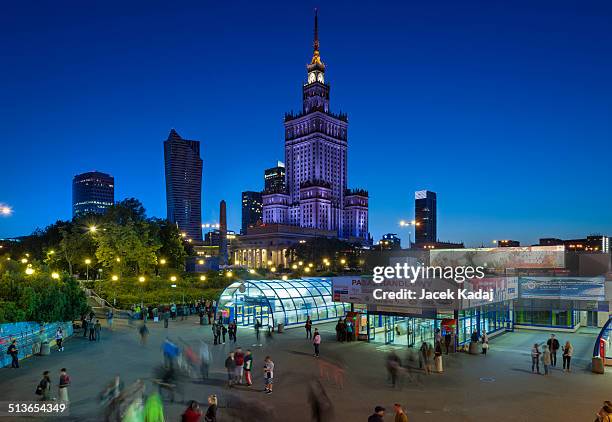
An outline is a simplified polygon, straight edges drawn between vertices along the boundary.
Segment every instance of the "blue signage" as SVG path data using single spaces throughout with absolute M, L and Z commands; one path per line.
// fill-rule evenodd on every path
M 582 301 L 605 301 L 605 279 L 601 277 L 519 277 L 520 298 L 531 299 L 575 300 Z

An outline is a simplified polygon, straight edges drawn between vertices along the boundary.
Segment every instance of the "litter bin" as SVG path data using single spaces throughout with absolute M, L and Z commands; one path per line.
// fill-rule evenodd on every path
M 605 370 L 603 359 L 600 357 L 593 357 L 592 360 L 592 372 L 595 373 L 600 374 L 604 374 Z
M 46 341 L 42 343 L 41 344 L 40 351 L 40 355 L 44 356 L 46 355 L 50 355 L 50 343 Z
M 283 333 L 284 329 L 284 325 L 283 323 L 279 323 L 277 326 L 277 332 L 279 333 Z

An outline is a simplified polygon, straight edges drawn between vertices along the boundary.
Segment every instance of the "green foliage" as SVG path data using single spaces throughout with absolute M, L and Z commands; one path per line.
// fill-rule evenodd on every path
M 63 273 L 59 279 L 53 279 L 50 273 L 37 267 L 33 275 L 26 275 L 22 269 L 12 265 L 8 265 L 0 279 L 0 298 L 0 322 L 33 321 L 41 322 L 70 321 L 76 319 L 88 310 L 86 298 L 75 279 Z
M 340 269 L 346 267 L 356 268 L 360 266 L 359 258 L 362 251 L 360 245 L 348 242 L 335 238 L 331 238 L 317 237 L 295 245 L 286 251 L 286 257 L 293 261 L 302 261 L 306 263 L 311 262 L 315 264 L 315 268 L 319 267 L 324 259 L 330 260 L 333 269 Z M 340 266 L 340 259 L 345 259 L 346 263 Z

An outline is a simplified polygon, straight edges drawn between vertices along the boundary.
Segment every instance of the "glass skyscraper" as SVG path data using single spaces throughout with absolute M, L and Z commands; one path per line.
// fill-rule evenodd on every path
M 428 242 L 437 242 L 437 197 L 435 192 L 425 190 L 415 191 L 415 220 L 416 224 L 415 231 L 415 240 L 417 244 Z
M 114 178 L 110 175 L 102 172 L 93 171 L 74 176 L 72 186 L 72 218 L 89 213 L 101 214 L 105 213 L 106 209 L 114 204 Z
M 164 144 L 165 174 L 166 183 L 167 217 L 169 221 L 176 223 L 189 240 L 202 241 L 201 210 L 202 160 L 200 156 L 200 141 L 183 139 L 173 128 Z

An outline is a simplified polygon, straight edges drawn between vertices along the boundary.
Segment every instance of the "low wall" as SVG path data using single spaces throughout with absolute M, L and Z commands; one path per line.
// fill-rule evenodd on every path
M 18 355 L 20 360 L 33 355 L 33 345 L 47 341 L 51 344 L 55 344 L 55 334 L 59 325 L 63 328 L 64 338 L 73 335 L 73 327 L 72 322 L 59 322 L 42 324 L 34 322 L 18 322 L 12 323 L 0 324 L 0 367 L 10 366 L 11 362 L 11 356 L 7 354 L 7 350 L 13 339 L 17 339 Z

